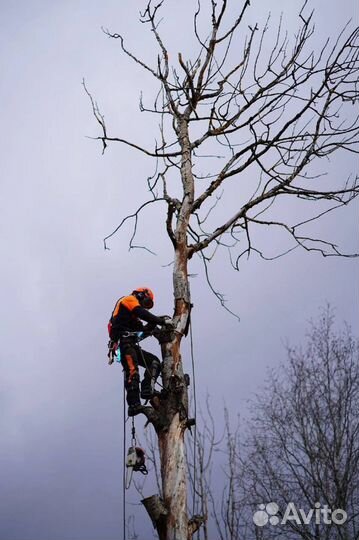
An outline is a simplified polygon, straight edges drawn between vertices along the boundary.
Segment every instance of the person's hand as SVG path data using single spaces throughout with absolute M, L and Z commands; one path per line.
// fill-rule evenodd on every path
M 160 317 L 161 321 L 161 326 L 174 327 L 174 324 L 171 317 L 167 315 Z

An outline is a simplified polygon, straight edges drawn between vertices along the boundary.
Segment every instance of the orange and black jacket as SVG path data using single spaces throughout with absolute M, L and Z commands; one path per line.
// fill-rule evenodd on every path
M 144 327 L 141 321 L 142 320 L 154 326 L 162 323 L 162 319 L 152 314 L 146 309 L 141 306 L 138 300 L 134 295 L 122 297 L 117 301 L 108 325 L 109 334 L 111 339 L 118 340 L 122 332 L 131 331 L 129 332 L 142 331 Z

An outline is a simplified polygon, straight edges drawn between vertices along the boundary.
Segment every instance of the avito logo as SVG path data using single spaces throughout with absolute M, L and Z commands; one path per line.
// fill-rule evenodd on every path
M 254 523 L 259 527 L 262 527 L 268 524 L 275 525 L 281 524 L 284 525 L 288 522 L 293 522 L 299 525 L 309 525 L 313 519 L 316 524 L 332 524 L 341 525 L 345 523 L 347 519 L 347 514 L 345 510 L 339 509 L 332 510 L 326 505 L 321 506 L 319 502 L 315 503 L 315 508 L 312 508 L 306 511 L 301 508 L 297 509 L 293 502 L 288 503 L 284 512 L 282 519 L 278 516 L 279 508 L 278 504 L 274 502 L 259 505 L 259 510 L 254 513 L 253 518 Z

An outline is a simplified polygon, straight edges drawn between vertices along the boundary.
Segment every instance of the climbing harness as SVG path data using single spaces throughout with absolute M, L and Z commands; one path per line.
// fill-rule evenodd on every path
M 132 444 L 129 448 L 127 453 L 126 466 L 126 474 L 125 489 L 129 489 L 132 479 L 133 472 L 140 472 L 144 475 L 148 475 L 148 471 L 145 462 L 145 453 L 143 449 L 137 445 L 134 418 L 132 418 Z
M 119 344 L 120 344 L 120 340 L 114 341 L 110 339 L 108 343 L 108 363 L 109 365 L 113 364 L 115 359 L 119 363 L 121 363 L 121 352 Z M 124 338 L 132 337 L 136 338 L 136 343 L 144 339 L 144 332 L 140 331 L 141 332 L 132 332 L 129 331 L 121 333 L 121 337 Z

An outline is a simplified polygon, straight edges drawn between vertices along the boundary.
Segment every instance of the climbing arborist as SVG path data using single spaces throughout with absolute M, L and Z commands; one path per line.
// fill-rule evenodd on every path
M 141 412 L 140 390 L 139 385 L 140 381 L 138 365 L 144 367 L 145 371 L 144 377 L 141 383 L 141 398 L 148 401 L 154 394 L 154 384 L 159 375 L 161 367 L 161 362 L 155 355 L 140 348 L 138 341 L 138 332 L 143 332 L 146 337 L 158 326 L 171 325 L 171 318 L 167 316 L 156 316 L 148 311 L 154 306 L 154 293 L 147 287 L 138 287 L 130 295 L 122 297 L 117 301 L 109 322 L 108 328 L 110 340 L 109 345 L 109 363 L 112 363 L 113 354 L 117 347 L 120 347 L 121 359 L 125 373 L 125 387 L 127 392 L 128 416 L 134 416 Z M 148 323 L 145 327 L 141 321 L 142 320 Z

